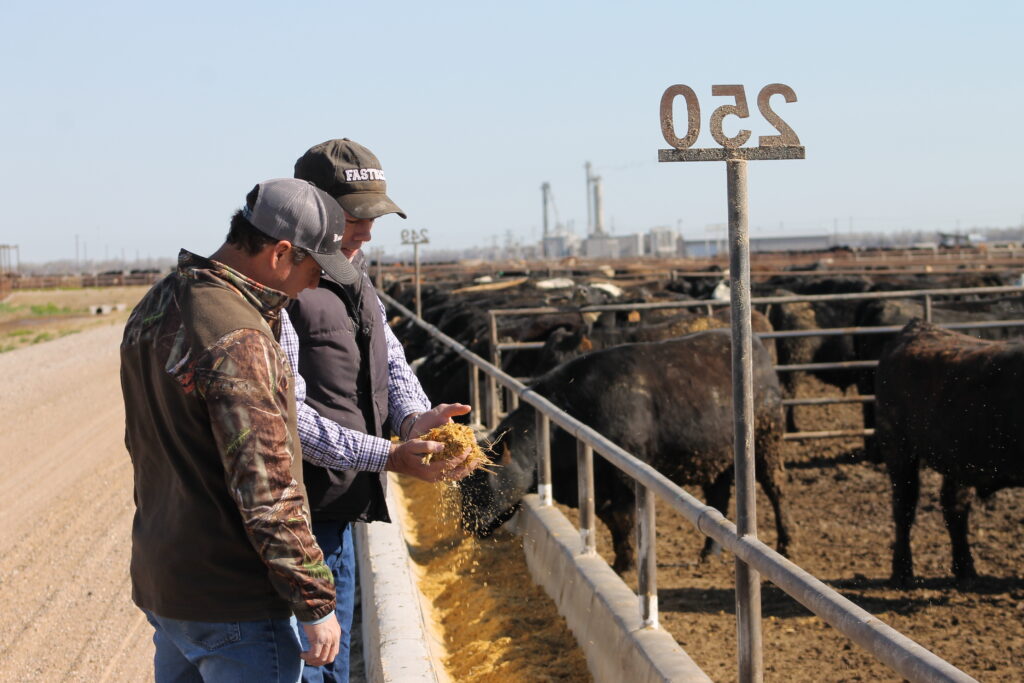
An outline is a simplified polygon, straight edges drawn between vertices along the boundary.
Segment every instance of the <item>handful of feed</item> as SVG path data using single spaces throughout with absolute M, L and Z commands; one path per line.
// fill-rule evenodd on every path
M 435 457 L 447 460 L 460 455 L 468 448 L 470 453 L 464 464 L 471 466 L 480 466 L 486 468 L 493 463 L 482 450 L 478 444 L 473 430 L 467 425 L 456 423 L 448 423 L 430 430 L 419 437 L 419 439 L 439 442 L 445 445 L 444 449 L 440 453 L 434 454 L 428 453 L 423 458 L 424 464 L 429 463 Z

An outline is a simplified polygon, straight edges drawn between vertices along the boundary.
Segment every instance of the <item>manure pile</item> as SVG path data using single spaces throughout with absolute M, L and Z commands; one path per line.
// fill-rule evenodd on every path
M 406 507 L 406 538 L 412 559 L 420 568 L 419 588 L 431 605 L 447 650 L 445 665 L 453 681 L 500 683 L 550 681 L 592 681 L 584 657 L 567 626 L 544 591 L 530 580 L 519 537 L 500 531 L 492 538 L 480 540 L 466 534 L 459 525 L 459 493 L 453 486 L 428 484 L 406 477 L 399 478 Z

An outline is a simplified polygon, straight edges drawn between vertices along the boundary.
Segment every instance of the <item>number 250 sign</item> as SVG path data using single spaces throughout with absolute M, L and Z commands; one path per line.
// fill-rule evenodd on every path
M 675 149 L 688 149 L 695 143 L 700 133 L 701 125 L 700 105 L 694 90 L 687 85 L 671 85 L 663 94 L 660 106 L 660 114 L 663 137 Z M 709 121 L 711 136 L 724 148 L 738 148 L 747 142 L 751 135 L 751 130 L 741 129 L 734 137 L 725 135 L 722 124 L 726 116 L 735 116 L 741 119 L 750 117 L 744 86 L 740 85 L 712 85 L 712 96 L 734 97 L 735 104 L 722 105 L 712 112 Z M 788 104 L 797 101 L 796 93 L 787 85 L 776 83 L 763 87 L 757 97 L 757 108 L 764 117 L 780 134 L 759 136 L 758 142 L 760 147 L 785 147 L 798 146 L 800 142 L 795 132 L 771 107 L 770 100 L 773 95 L 782 95 Z M 685 99 L 687 114 L 687 128 L 684 138 L 677 137 L 673 114 L 673 104 L 678 95 Z

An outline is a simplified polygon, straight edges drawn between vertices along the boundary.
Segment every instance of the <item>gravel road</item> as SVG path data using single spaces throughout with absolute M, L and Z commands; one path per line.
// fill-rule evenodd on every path
M 0 541 L 0 681 L 151 681 L 152 630 L 131 600 L 128 570 L 132 511 L 132 471 L 123 443 L 124 421 L 118 374 L 118 347 L 122 327 L 118 325 L 100 327 L 52 341 L 0 354 Z

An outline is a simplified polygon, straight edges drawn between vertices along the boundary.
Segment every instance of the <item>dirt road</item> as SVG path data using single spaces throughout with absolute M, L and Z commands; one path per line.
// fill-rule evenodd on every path
M 94 328 L 56 340 L 0 354 L 0 584 L 0 681 L 151 681 L 151 629 L 131 600 L 128 573 L 132 505 L 131 469 L 123 443 L 123 415 L 118 374 L 119 324 Z

